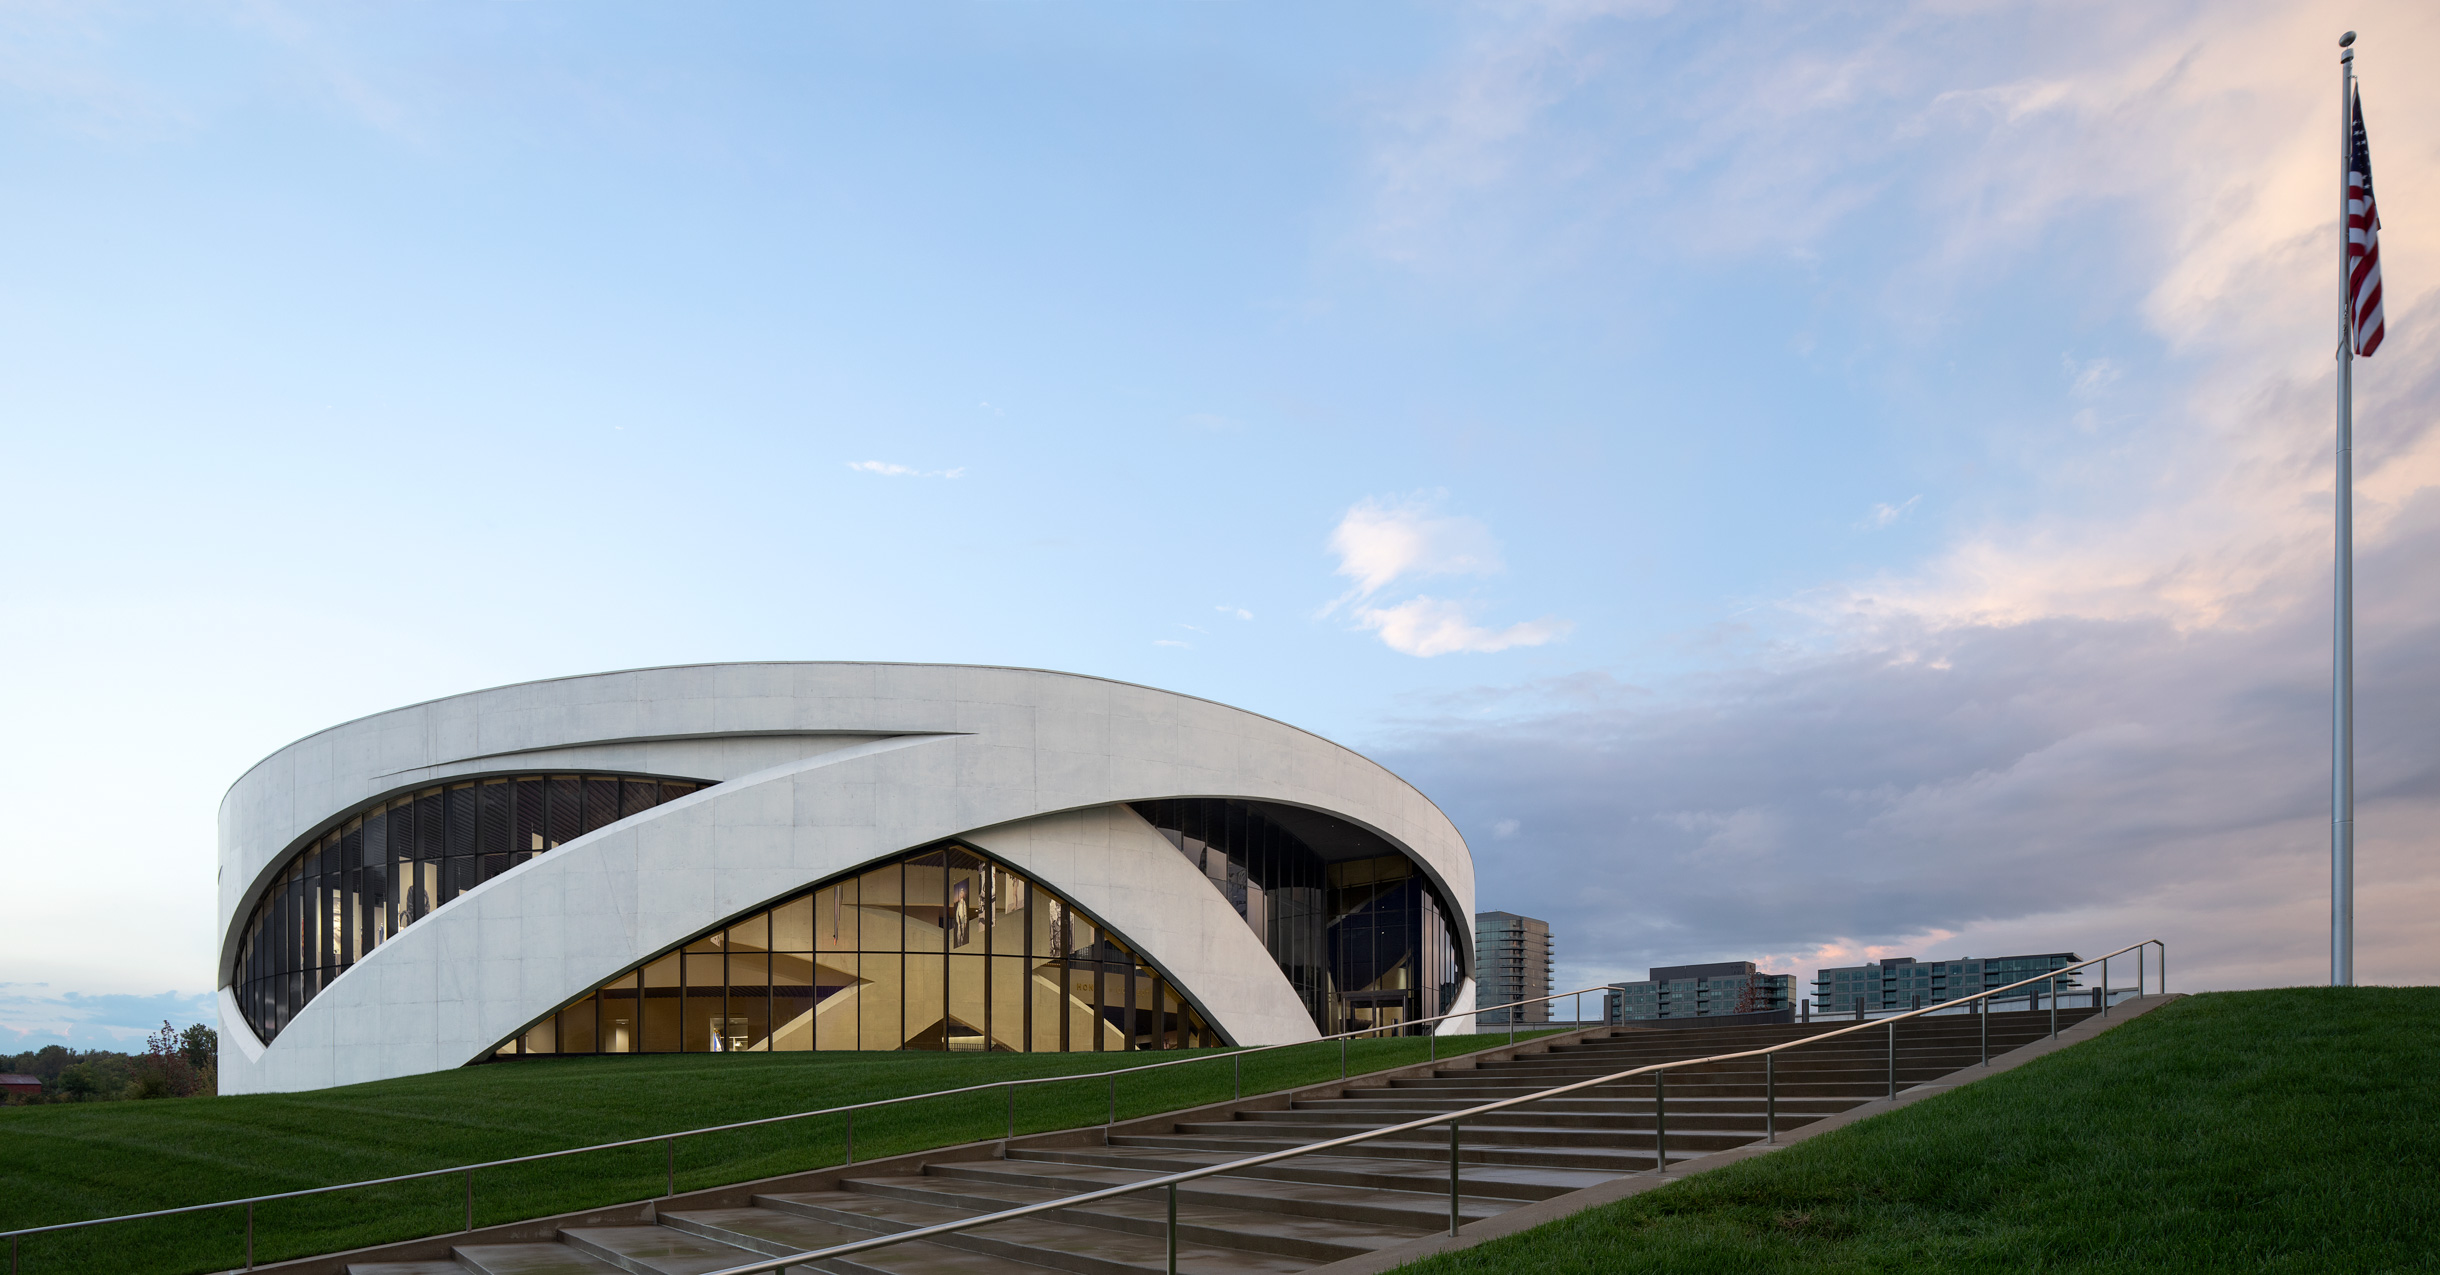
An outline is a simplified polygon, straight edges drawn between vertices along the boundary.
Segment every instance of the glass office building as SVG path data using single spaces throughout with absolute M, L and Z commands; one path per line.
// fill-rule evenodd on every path
M 1555 940 L 1546 921 L 1501 911 L 1476 913 L 1474 922 L 1480 989 L 1476 1004 L 1484 1008 L 1475 1018 L 1481 1027 L 1517 1024 L 1544 1024 L 1553 1020 L 1552 1004 L 1546 999 L 1553 991 Z
M 1899 957 L 1853 966 L 1818 969 L 1814 987 L 1814 1007 L 1825 1014 L 1919 1009 L 2012 983 L 2076 963 L 2079 957 L 2069 952 L 1928 961 Z M 2044 984 L 1995 999 L 2022 1000 L 2050 989 Z M 2080 986 L 2074 974 L 2057 979 L 2060 992 Z
M 1649 968 L 1647 980 L 1612 984 L 1605 996 L 1606 1022 L 1617 1023 L 1645 1020 L 1766 1013 L 1788 1010 L 1792 1005 L 1793 975 L 1761 973 L 1754 962 L 1720 962 Z

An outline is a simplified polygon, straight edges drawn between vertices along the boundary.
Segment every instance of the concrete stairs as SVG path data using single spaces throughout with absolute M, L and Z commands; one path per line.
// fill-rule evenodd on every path
M 745 1207 L 659 1210 L 655 1225 L 562 1226 L 554 1242 L 462 1245 L 448 1261 L 351 1263 L 349 1275 L 700 1275 L 750 1261 L 1052 1200 L 1447 1112 L 1651 1063 L 1762 1047 L 1852 1025 L 1819 1021 L 1802 1025 L 1614 1030 L 1522 1056 L 1381 1079 L 1359 1077 L 1333 1095 L 1239 1103 L 1219 1116 L 1123 1124 L 1094 1146 L 1019 1138 L 1000 1157 L 924 1163 L 920 1171 L 840 1177 L 834 1190 L 755 1194 Z M 1450 1151 L 1444 1126 L 1192 1182 L 1178 1189 L 1179 1270 L 1214 1275 L 1300 1272 L 1446 1231 Z M 1509 1109 L 1464 1125 L 1460 1154 L 1460 1217 L 1468 1223 L 1656 1167 L 1654 1082 L 1640 1076 Z M 1157 1189 L 820 1263 L 822 1271 L 907 1275 L 1046 1270 L 1088 1275 L 1143 1275 L 1166 1270 L 1166 1197 Z M 1757 1059 L 1671 1070 L 1666 1079 L 1667 1153 L 1671 1163 L 1754 1142 L 1764 1135 L 1764 1063 Z M 1891 1065 L 1885 1028 L 1781 1055 L 1776 1063 L 1777 1127 L 1784 1132 L 1888 1095 Z M 1977 1064 L 1983 1020 L 1960 1014 L 1899 1023 L 1896 1074 L 1900 1090 Z M 2004 1013 L 1988 1016 L 1992 1057 L 2048 1035 L 2048 1013 Z M 2061 1010 L 2061 1029 L 2094 1012 Z

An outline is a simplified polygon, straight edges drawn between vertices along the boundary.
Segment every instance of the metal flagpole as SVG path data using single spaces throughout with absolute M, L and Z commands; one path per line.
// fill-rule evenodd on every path
M 2337 373 L 2332 779 L 2331 882 L 2331 985 L 2352 986 L 2353 751 L 2352 746 L 2352 418 L 2353 302 L 2349 281 L 2348 190 L 2353 147 L 2352 31 L 2341 37 L 2341 118 L 2339 339 Z

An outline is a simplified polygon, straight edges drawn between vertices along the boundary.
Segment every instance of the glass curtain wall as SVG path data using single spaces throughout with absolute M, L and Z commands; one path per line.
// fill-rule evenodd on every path
M 699 782 L 591 774 L 532 774 L 489 777 L 439 785 L 390 799 L 354 813 L 296 853 L 259 900 L 240 938 L 232 990 L 250 1026 L 265 1043 L 275 1038 L 313 996 L 389 937 L 470 889 L 559 844 L 708 785 Z
M 1225 798 L 1133 802 L 1133 808 L 1207 877 L 1263 941 L 1325 1035 L 1376 1027 L 1388 1028 L 1445 1013 L 1453 1006 L 1460 975 L 1446 907 L 1409 859 L 1376 836 L 1332 819 L 1327 853 L 1297 828 L 1327 817 Z
M 888 1050 L 1039 1052 L 1149 1050 L 1215 1046 L 1225 1043 L 1180 991 L 1121 941 L 1047 889 L 961 845 L 934 847 L 814 888 L 718 928 L 613 979 L 502 1045 L 494 1056 L 639 1053 Z

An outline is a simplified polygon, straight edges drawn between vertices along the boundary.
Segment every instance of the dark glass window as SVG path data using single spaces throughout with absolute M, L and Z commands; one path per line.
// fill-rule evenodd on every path
M 899 1050 L 1026 1052 L 1147 1050 L 1213 1046 L 1224 1043 L 1198 1009 L 1119 939 L 1074 913 L 1062 898 L 963 845 L 929 848 L 821 885 L 710 930 L 602 986 L 500 1045 L 499 1056 L 569 1053 Z
M 620 781 L 614 778 L 602 777 L 587 777 L 582 782 L 582 797 L 583 807 L 580 819 L 585 827 L 599 828 L 621 817 L 619 807 Z
M 330 831 L 303 844 L 267 887 L 240 937 L 232 974 L 234 995 L 251 1028 L 266 1042 L 275 1037 L 311 997 L 400 929 L 533 854 L 607 826 L 625 815 L 708 785 L 694 781 L 558 775 L 505 777 L 437 786 L 391 798 L 345 816 Z M 632 1041 L 641 1017 L 628 1007 L 614 1039 Z M 604 1030 L 589 1021 L 558 1032 L 597 1041 Z M 517 852 L 512 838 L 523 831 L 528 849 Z
M 1401 1024 L 1449 1012 L 1462 977 L 1446 903 L 1404 855 L 1376 834 L 1313 810 L 1217 798 L 1133 802 L 1134 809 L 1200 870 L 1262 940 L 1324 1034 Z

